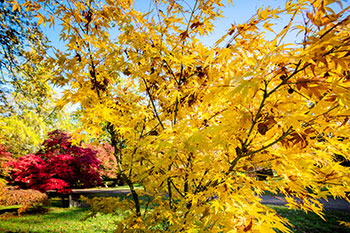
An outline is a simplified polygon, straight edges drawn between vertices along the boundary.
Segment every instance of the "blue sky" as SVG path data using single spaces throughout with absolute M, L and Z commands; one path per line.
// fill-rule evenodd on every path
M 265 7 L 270 6 L 274 8 L 277 7 L 283 7 L 285 0 L 234 0 L 234 5 L 228 5 L 226 0 L 224 0 L 225 7 L 222 8 L 224 13 L 224 17 L 217 20 L 215 24 L 215 32 L 209 36 L 205 38 L 205 42 L 209 45 L 213 44 L 216 40 L 220 38 L 229 29 L 233 23 L 243 23 L 249 20 L 254 14 L 261 5 Z M 54 28 L 44 28 L 44 31 L 47 35 L 49 39 L 55 47 L 61 49 L 59 50 L 64 50 L 64 43 L 59 40 L 58 34 L 60 30 L 59 25 Z M 150 0 L 136 0 L 136 9 L 147 12 L 150 7 Z M 187 0 L 188 4 L 193 5 L 194 0 Z M 285 26 L 284 21 L 286 20 L 280 20 L 281 25 Z
M 212 45 L 218 39 L 230 28 L 232 23 L 243 23 L 249 20 L 256 12 L 261 6 L 275 8 L 279 7 L 283 8 L 286 0 L 233 0 L 233 5 L 229 5 L 227 0 L 222 1 L 225 5 L 223 12 L 224 18 L 218 19 L 215 24 L 215 31 L 210 35 L 202 39 L 206 45 Z M 47 35 L 49 39 L 55 47 L 61 49 L 59 50 L 64 50 L 64 44 L 61 40 L 60 42 L 58 36 L 60 29 L 59 25 L 54 28 L 44 28 L 44 31 Z M 135 0 L 136 9 L 146 12 L 154 5 L 150 4 L 153 0 Z M 281 29 L 288 24 L 290 16 L 280 19 L 276 20 L 276 27 Z M 300 38 L 296 38 L 294 33 L 290 33 L 286 38 L 286 42 L 300 42 Z M 349 0 L 341 0 L 343 6 L 349 6 L 350 2 Z M 182 0 L 187 2 L 190 5 L 194 5 L 194 0 Z M 340 9 L 336 3 L 334 7 Z M 297 21 L 301 21 L 300 17 Z

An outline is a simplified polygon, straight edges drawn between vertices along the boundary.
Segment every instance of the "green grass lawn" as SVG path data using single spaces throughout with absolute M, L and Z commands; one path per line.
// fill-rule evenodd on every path
M 118 220 L 118 216 L 109 214 L 104 215 L 100 214 L 93 218 L 82 221 L 89 213 L 88 208 L 65 208 L 57 207 L 60 202 L 55 200 L 51 203 L 55 207 L 51 207 L 47 213 L 41 214 L 23 214 L 23 216 L 18 216 L 13 212 L 5 213 L 0 216 L 0 232 L 8 233 L 13 232 L 30 232 L 43 233 L 50 232 L 54 233 L 67 232 L 102 232 L 113 232 L 114 226 L 115 226 L 114 222 Z M 307 214 L 301 211 L 290 210 L 285 207 L 269 205 L 274 209 L 282 216 L 290 220 L 290 223 L 294 225 L 293 232 L 300 233 L 321 233 L 325 232 L 340 233 L 350 232 L 350 230 L 344 226 L 340 226 L 338 221 L 350 221 L 350 212 L 340 212 L 330 211 L 326 212 L 326 222 L 316 215 L 311 213 Z
M 350 212 L 330 211 L 325 211 L 325 217 L 326 221 L 324 221 L 317 215 L 313 213 L 306 213 L 302 211 L 294 211 L 282 206 L 277 206 L 267 205 L 272 208 L 275 209 L 278 214 L 288 219 L 293 226 L 291 229 L 293 232 L 300 233 L 350 233 L 350 229 L 344 226 L 339 224 L 339 221 L 345 221 L 350 222 Z
M 82 232 L 90 233 L 99 232 L 112 232 L 115 226 L 114 221 L 118 220 L 118 217 L 110 214 L 102 215 L 98 214 L 96 217 L 81 221 L 88 213 L 88 209 L 78 208 L 61 208 L 56 207 L 50 208 L 49 212 L 42 214 L 28 214 L 19 217 L 12 213 L 11 214 L 7 213 L 0 215 L 0 232 L 20 232 L 45 233 L 50 232 L 54 233 L 65 232 L 73 232 L 71 233 Z

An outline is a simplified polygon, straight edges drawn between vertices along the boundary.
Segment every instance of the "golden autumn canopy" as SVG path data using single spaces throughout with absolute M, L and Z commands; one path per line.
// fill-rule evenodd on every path
M 261 8 L 245 23 L 232 25 L 216 43 L 210 46 L 202 39 L 213 32 L 215 20 L 221 17 L 223 7 L 233 1 L 205 0 L 178 1 L 174 0 L 153 0 L 149 13 L 137 10 L 133 0 L 70 0 L 64 1 L 46 0 L 14 2 L 13 10 L 26 10 L 35 13 L 39 24 L 51 25 L 60 30 L 60 39 L 66 43 L 66 50 L 55 50 L 55 54 L 48 60 L 55 68 L 50 70 L 52 83 L 66 89 L 57 104 L 78 103 L 82 126 L 80 131 L 94 138 L 105 137 L 111 142 L 118 165 L 115 169 L 129 186 L 134 201 L 119 201 L 118 208 L 128 210 L 124 220 L 118 224 L 118 232 L 248 232 L 272 232 L 276 229 L 287 232 L 286 220 L 282 219 L 270 208 L 260 203 L 260 195 L 266 191 L 285 195 L 289 207 L 314 212 L 322 217 L 322 206 L 317 199 L 331 195 L 347 199 L 346 193 L 350 191 L 350 168 L 343 165 L 344 161 L 350 160 L 350 132 L 349 127 L 350 105 L 350 24 L 349 7 L 341 6 L 341 0 L 308 0 L 286 1 L 283 8 Z M 291 33 L 298 33 L 298 43 L 292 43 L 285 38 Z M 134 183 L 142 183 L 145 191 L 135 191 Z M 286 24 L 274 25 L 280 17 L 287 18 Z M 139 199 L 142 195 L 150 196 L 149 200 Z

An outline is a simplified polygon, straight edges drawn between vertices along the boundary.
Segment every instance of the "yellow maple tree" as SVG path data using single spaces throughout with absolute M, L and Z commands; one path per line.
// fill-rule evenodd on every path
M 297 208 L 316 213 L 322 217 L 322 205 L 318 200 L 331 195 L 349 200 L 346 193 L 350 191 L 350 169 L 341 165 L 349 158 L 350 74 L 348 70 L 350 53 L 349 8 L 338 8 L 333 6 L 342 2 L 335 0 L 310 0 L 287 1 L 281 9 L 262 8 L 246 23 L 233 25 L 214 46 L 205 45 L 200 38 L 213 32 L 215 20 L 222 16 L 222 7 L 228 3 L 220 0 L 194 0 L 189 2 L 170 0 L 153 0 L 152 12 L 142 12 L 136 9 L 132 0 L 107 0 L 103 2 L 88 0 L 68 0 L 63 3 L 51 0 L 32 1 L 28 0 L 21 5 L 37 15 L 39 23 L 61 24 L 60 38 L 67 42 L 67 51 L 57 51 L 53 60 L 57 65 L 52 79 L 58 86 L 70 85 L 59 104 L 80 103 L 81 120 L 84 126 L 81 130 L 95 137 L 107 135 L 115 149 L 114 153 L 118 163 L 116 169 L 130 188 L 132 200 L 118 200 L 118 208 L 125 210 L 126 218 L 117 225 L 117 232 L 153 232 L 157 231 L 184 232 L 272 232 L 277 229 L 288 233 L 287 221 L 261 202 L 261 194 L 266 191 L 284 194 L 290 208 Z M 298 30 L 303 39 L 299 44 L 285 44 L 285 37 L 293 30 Z M 291 20 L 280 30 L 276 29 L 274 20 L 284 15 Z M 143 183 L 144 191 L 136 191 L 133 185 L 137 182 Z M 139 199 L 140 195 L 151 197 L 146 201 Z M 275 38 L 267 38 L 267 32 L 272 32 Z M 303 22 L 294 19 L 304 16 Z M 273 174 L 263 176 L 266 170 Z

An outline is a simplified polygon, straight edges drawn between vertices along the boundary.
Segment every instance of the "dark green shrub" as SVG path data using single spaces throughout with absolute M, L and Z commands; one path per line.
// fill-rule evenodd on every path
M 0 200 L 0 206 L 4 206 L 21 205 L 21 206 L 18 210 L 18 214 L 20 215 L 21 213 L 28 212 L 43 212 L 47 211 L 49 204 L 48 196 L 44 193 L 41 193 L 40 191 L 28 189 L 29 190 L 17 189 L 12 189 L 6 188 Z

